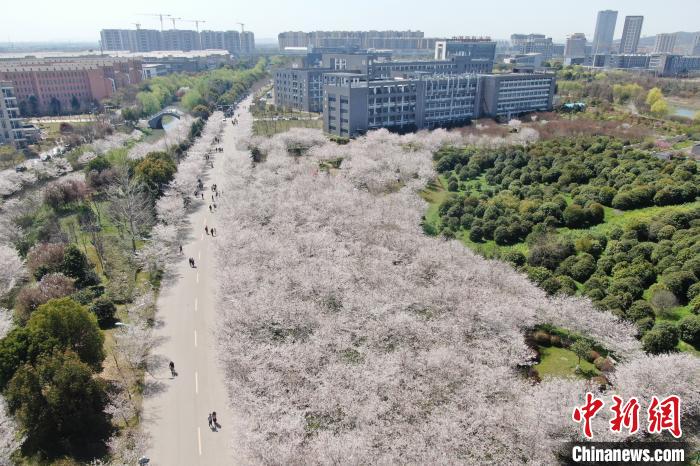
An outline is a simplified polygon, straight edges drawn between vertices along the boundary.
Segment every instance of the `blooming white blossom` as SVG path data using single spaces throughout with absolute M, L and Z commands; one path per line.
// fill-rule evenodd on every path
M 164 194 L 156 201 L 157 224 L 152 230 L 146 245 L 139 251 L 138 256 L 140 263 L 151 271 L 162 270 L 177 257 L 178 246 L 186 233 L 189 224 L 187 220 L 187 206 L 195 202 L 192 195 L 197 189 L 197 182 L 203 175 L 208 163 L 206 156 L 208 153 L 210 161 L 214 161 L 216 152 L 211 150 L 215 143 L 215 139 L 221 134 L 223 127 L 223 112 L 215 112 L 209 117 L 200 135 L 178 165 L 178 169 L 173 179 L 166 188 Z
M 230 396 L 237 412 L 234 440 L 245 462 L 299 464 L 365 463 L 382 464 L 445 464 L 449 462 L 509 464 L 523 457 L 534 464 L 556 464 L 560 442 L 580 437 L 580 427 L 571 421 L 571 411 L 591 388 L 584 380 L 547 380 L 535 385 L 518 371 L 532 355 L 524 340 L 524 331 L 542 323 L 560 325 L 590 336 L 615 352 L 619 361 L 614 388 L 626 393 L 664 391 L 673 383 L 688 400 L 688 416 L 698 416 L 697 394 L 691 394 L 699 365 L 695 359 L 664 360 L 642 356 L 633 330 L 579 298 L 550 297 L 506 264 L 476 256 L 458 242 L 424 236 L 419 224 L 427 206 L 417 194 L 435 175 L 430 152 L 444 144 L 471 140 L 443 131 L 432 137 L 400 136 L 377 130 L 344 146 L 294 133 L 246 142 L 265 153 L 264 161 L 253 165 L 245 154 L 225 158 L 223 188 L 227 196 L 242 202 L 225 203 L 219 208 L 220 238 L 215 244 L 220 279 L 218 300 L 221 354 Z M 332 160 L 341 160 L 339 168 L 327 168 Z M 675 367 L 660 370 L 665 363 Z
M 24 262 L 15 248 L 9 245 L 0 244 L 0 263 L 2 266 L 0 269 L 0 297 L 4 297 L 17 283 L 20 280 L 25 276 Z
M 126 146 L 129 142 L 142 139 L 144 135 L 142 131 L 134 130 L 128 134 L 120 132 L 116 132 L 103 138 L 95 140 L 91 144 L 92 150 L 99 155 L 105 154 L 111 150 L 122 148 Z
M 0 466 L 9 466 L 14 464 L 11 459 L 12 454 L 21 446 L 23 439 L 19 432 L 17 424 L 8 411 L 4 399 L 0 398 Z
M 133 160 L 138 160 L 146 156 L 149 152 L 166 151 L 172 146 L 176 146 L 184 141 L 188 138 L 191 125 L 194 120 L 190 115 L 183 115 L 180 119 L 175 121 L 164 133 L 163 137 L 153 142 L 143 141 L 136 144 L 129 150 L 128 157 Z

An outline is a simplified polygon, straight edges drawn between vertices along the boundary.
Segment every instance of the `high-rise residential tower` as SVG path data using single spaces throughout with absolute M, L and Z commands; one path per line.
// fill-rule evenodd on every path
M 657 34 L 654 48 L 654 53 L 673 53 L 675 47 L 677 36 L 675 33 L 670 34 L 666 33 Z
M 567 37 L 565 51 L 564 56 L 568 58 L 578 58 L 586 56 L 586 39 L 585 34 L 581 33 L 575 33 Z
M 700 33 L 698 33 L 695 38 L 693 44 L 691 52 L 691 55 L 696 56 L 700 56 Z
M 618 12 L 613 10 L 604 10 L 598 12 L 592 50 L 594 54 L 607 53 L 611 52 Z
M 642 16 L 626 16 L 619 51 L 622 53 L 632 54 L 637 52 L 638 45 L 641 33 L 644 17 Z

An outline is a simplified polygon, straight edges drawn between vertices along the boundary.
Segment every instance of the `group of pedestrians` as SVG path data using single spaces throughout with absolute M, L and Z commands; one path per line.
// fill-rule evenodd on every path
M 210 233 L 212 237 L 216 236 L 216 229 L 213 227 L 209 228 L 206 224 L 205 227 L 205 231 L 206 235 L 210 235 Z

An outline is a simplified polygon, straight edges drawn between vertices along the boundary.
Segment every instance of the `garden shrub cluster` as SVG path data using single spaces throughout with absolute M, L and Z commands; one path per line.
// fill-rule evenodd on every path
M 700 307 L 700 208 L 693 204 L 697 197 L 700 175 L 696 161 L 679 158 L 662 160 L 621 140 L 608 137 L 580 137 L 539 142 L 526 147 L 514 146 L 498 149 L 444 147 L 435 153 L 436 167 L 451 192 L 439 206 L 438 231 L 448 237 L 460 236 L 474 243 L 492 241 L 499 246 L 519 245 L 514 248 L 500 248 L 500 258 L 514 265 L 550 294 L 586 295 L 599 307 L 637 324 L 644 347 L 654 353 L 670 351 L 682 340 L 697 345 L 697 315 L 686 316 L 681 323 L 663 322 L 678 319 L 677 310 L 682 305 L 697 314 Z M 606 222 L 606 208 L 612 215 L 655 206 L 662 207 L 655 216 L 630 217 L 628 221 L 619 225 Z

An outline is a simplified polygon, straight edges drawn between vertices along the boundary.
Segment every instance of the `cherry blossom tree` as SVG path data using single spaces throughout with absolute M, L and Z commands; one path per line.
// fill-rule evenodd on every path
M 14 247 L 0 243 L 0 264 L 2 264 L 2 268 L 0 270 L 0 297 L 4 297 L 16 284 L 24 278 L 26 274 L 24 266 L 24 262 Z
M 5 401 L 0 396 L 0 466 L 9 466 L 15 463 L 11 459 L 12 454 L 20 447 L 23 441 L 23 437 L 20 434 L 17 424 L 12 416 L 8 412 Z
M 221 354 L 230 396 L 237 413 L 233 439 L 244 463 L 330 464 L 351 461 L 358 463 L 478 463 L 511 464 L 514 458 L 526 458 L 534 464 L 555 464 L 561 443 L 581 437 L 580 427 L 571 420 L 572 410 L 594 386 L 583 380 L 547 380 L 534 385 L 518 369 L 531 363 L 531 351 L 525 344 L 524 333 L 540 323 L 564 326 L 592 338 L 613 351 L 618 362 L 612 389 L 621 393 L 667 392 L 672 386 L 688 400 L 686 414 L 690 419 L 700 413 L 695 387 L 700 361 L 691 357 L 665 359 L 643 356 L 633 328 L 598 310 L 583 298 L 550 297 L 506 264 L 479 257 L 457 242 L 424 236 L 419 224 L 427 206 L 418 193 L 435 174 L 432 165 L 432 151 L 444 144 L 470 143 L 470 139 L 444 131 L 419 137 L 376 131 L 342 146 L 299 132 L 244 143 L 265 153 L 259 164 L 244 156 L 225 157 L 223 189 L 228 197 L 245 201 L 222 204 L 218 214 L 221 230 L 216 253 L 220 278 L 218 300 Z M 497 144 L 513 140 L 506 137 L 481 143 Z M 329 161 L 339 161 L 338 168 L 328 169 Z
M 153 213 L 151 200 L 144 185 L 137 182 L 129 176 L 128 172 L 125 168 L 116 172 L 114 179 L 107 191 L 107 195 L 109 202 L 108 215 L 127 232 L 131 241 L 133 251 L 136 252 L 136 241 L 142 237 L 153 223 Z

